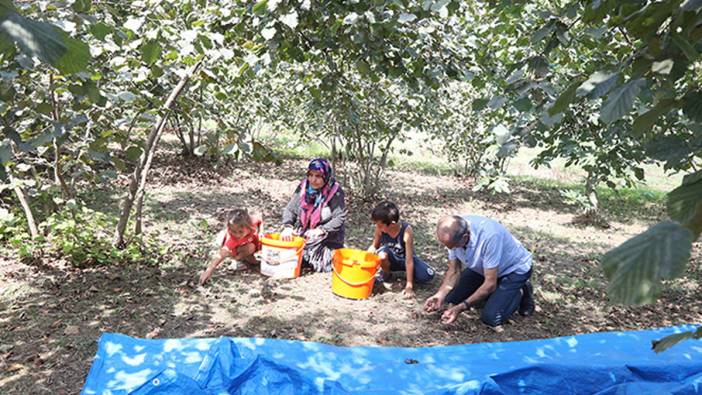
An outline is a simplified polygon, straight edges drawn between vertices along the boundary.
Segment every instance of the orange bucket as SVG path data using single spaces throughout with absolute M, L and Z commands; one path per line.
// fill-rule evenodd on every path
M 261 273 L 268 276 L 276 278 L 295 278 L 300 276 L 301 265 L 302 261 L 302 254 L 305 244 L 304 238 L 295 236 L 290 242 L 280 240 L 280 234 L 276 233 L 266 234 L 259 239 L 262 245 L 260 254 L 261 268 Z
M 371 296 L 374 283 L 375 275 L 380 264 L 380 259 L 378 255 L 367 251 L 354 249 L 342 248 L 334 251 L 332 261 L 333 274 L 332 281 L 332 292 L 339 296 L 352 299 L 365 299 Z

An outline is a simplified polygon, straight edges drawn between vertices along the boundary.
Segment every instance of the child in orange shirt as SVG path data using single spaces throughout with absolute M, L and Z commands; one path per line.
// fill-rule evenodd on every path
M 219 232 L 216 240 L 219 247 L 219 253 L 202 273 L 199 280 L 199 284 L 202 285 L 209 279 L 216 268 L 223 260 L 229 257 L 241 262 L 254 264 L 258 263 L 253 254 L 261 249 L 261 245 L 258 235 L 261 229 L 262 221 L 260 214 L 249 214 L 246 209 L 234 209 L 230 213 L 226 228 Z

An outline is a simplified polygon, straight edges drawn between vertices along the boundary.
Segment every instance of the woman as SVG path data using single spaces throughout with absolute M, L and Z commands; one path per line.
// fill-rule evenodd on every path
M 285 227 L 281 234 L 282 240 L 291 240 L 293 235 L 302 235 L 306 240 L 306 244 L 303 254 L 303 265 L 311 266 L 316 272 L 327 272 L 331 271 L 332 254 L 334 249 L 343 248 L 345 232 L 346 211 L 343 191 L 338 182 L 334 179 L 331 164 L 323 158 L 315 158 L 308 165 L 306 179 L 300 183 L 284 211 L 282 221 Z

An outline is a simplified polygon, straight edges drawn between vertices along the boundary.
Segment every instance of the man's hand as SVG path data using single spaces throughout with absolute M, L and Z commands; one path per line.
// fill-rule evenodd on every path
M 445 311 L 444 312 L 441 317 L 441 322 L 444 324 L 449 324 L 455 321 L 459 315 L 463 310 L 462 303 L 457 305 L 450 308 Z
M 402 292 L 404 298 L 409 299 L 409 298 L 413 298 L 415 297 L 415 293 L 411 284 L 407 284 Z
M 200 285 L 204 285 L 211 276 L 212 274 L 212 270 L 208 267 L 207 269 L 202 272 L 199 279 L 199 283 Z
M 284 230 L 280 233 L 280 237 L 281 241 L 287 242 L 291 242 L 293 239 L 294 233 L 293 228 L 289 227 L 287 227 L 283 229 Z
M 444 300 L 444 298 L 436 294 L 426 300 L 424 306 L 426 312 L 431 312 L 439 310 L 443 304 Z

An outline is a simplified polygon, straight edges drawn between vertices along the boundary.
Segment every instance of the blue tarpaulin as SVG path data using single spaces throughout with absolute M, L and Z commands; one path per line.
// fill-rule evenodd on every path
M 108 333 L 102 335 L 94 361 L 83 389 L 82 394 L 294 394 L 317 393 L 340 394 L 360 392 L 398 394 L 657 394 L 702 394 L 702 342 L 695 340 L 683 342 L 660 354 L 651 350 L 651 342 L 667 335 L 697 328 L 689 325 L 652 330 L 601 333 L 528 341 L 415 348 L 377 347 L 343 347 L 307 342 L 254 338 L 174 339 L 149 340 Z

